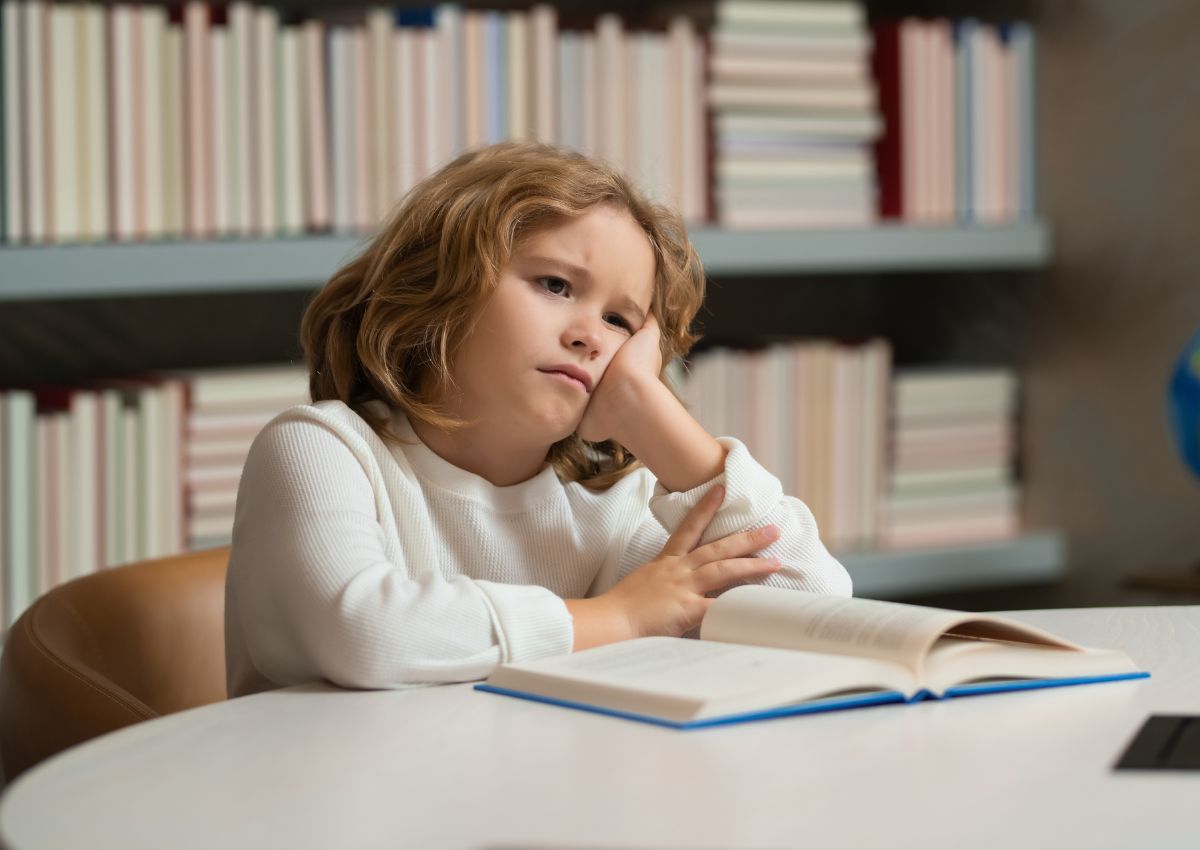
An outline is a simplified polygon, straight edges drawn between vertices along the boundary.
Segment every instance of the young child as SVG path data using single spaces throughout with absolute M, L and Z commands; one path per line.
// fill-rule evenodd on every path
M 543 144 L 503 144 L 465 154 L 413 189 L 361 255 L 339 270 L 311 302 L 301 325 L 314 403 L 290 409 L 268 424 L 253 443 L 240 484 L 226 594 L 226 656 L 230 697 L 318 679 L 349 687 L 385 688 L 480 679 L 501 662 L 529 660 L 641 635 L 683 635 L 698 625 L 715 592 L 746 581 L 848 596 L 850 578 L 822 544 L 810 511 L 754 460 L 738 440 L 710 437 L 660 379 L 664 361 L 686 352 L 705 286 L 701 264 L 677 215 L 646 200 L 608 165 Z

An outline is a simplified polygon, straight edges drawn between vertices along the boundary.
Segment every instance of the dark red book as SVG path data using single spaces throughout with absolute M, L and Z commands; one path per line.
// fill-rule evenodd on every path
M 874 47 L 872 58 L 872 70 L 877 86 L 883 130 L 874 147 L 878 182 L 879 214 L 881 218 L 902 218 L 904 197 L 901 99 L 902 83 L 900 39 L 901 21 L 888 21 L 873 25 Z

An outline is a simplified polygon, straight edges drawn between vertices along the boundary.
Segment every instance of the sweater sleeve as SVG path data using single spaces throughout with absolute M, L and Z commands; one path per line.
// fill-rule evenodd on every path
M 438 571 L 436 544 L 421 540 L 407 541 L 388 534 L 380 518 L 411 516 L 422 509 L 419 487 L 414 483 L 410 493 L 389 493 L 366 435 L 320 419 L 315 415 L 286 415 L 273 421 L 254 441 L 241 480 L 227 586 L 227 617 L 238 618 L 226 631 L 242 644 L 227 648 L 231 694 L 235 692 L 238 663 L 277 686 L 323 679 L 348 687 L 377 688 L 479 679 L 500 662 L 570 652 L 571 620 L 562 600 L 546 588 L 495 584 L 463 576 L 445 577 Z M 412 504 L 393 504 L 391 498 L 412 500 Z
M 635 533 L 621 559 L 618 577 L 622 577 L 658 555 L 670 534 L 674 532 L 687 514 L 713 486 L 722 485 L 726 488 L 725 500 L 703 535 L 702 544 L 739 532 L 773 524 L 782 532 L 776 541 L 756 554 L 760 556 L 778 558 L 783 568 L 764 579 L 762 584 L 828 594 L 850 596 L 852 589 L 851 580 L 845 569 L 828 551 L 820 539 L 816 523 L 810 510 L 801 500 L 784 494 L 780 482 L 753 458 L 744 444 L 734 438 L 722 437 L 718 441 L 728 450 L 723 472 L 713 479 L 688 491 L 670 492 L 657 482 L 649 505 L 651 516 L 647 516 Z

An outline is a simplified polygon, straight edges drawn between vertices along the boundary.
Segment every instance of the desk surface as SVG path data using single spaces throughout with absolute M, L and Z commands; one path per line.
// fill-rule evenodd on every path
M 19 778 L 0 801 L 0 837 L 11 850 L 54 848 L 336 848 L 620 848 L 624 849 L 827 848 L 1195 847 L 1200 773 L 1112 773 L 1111 766 L 1149 713 L 1200 713 L 1200 606 L 1020 612 L 1014 616 L 1089 645 L 1125 648 L 1152 679 L 846 711 L 683 732 L 478 692 L 465 684 L 409 691 L 351 692 L 320 686 L 293 688 L 184 712 L 119 731 L 59 755 Z

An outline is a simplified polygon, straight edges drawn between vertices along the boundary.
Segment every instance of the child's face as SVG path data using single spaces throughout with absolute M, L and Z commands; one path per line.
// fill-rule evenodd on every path
M 626 210 L 599 204 L 577 219 L 530 234 L 502 271 L 495 292 L 486 303 L 476 329 L 465 342 L 450 370 L 460 391 L 451 404 L 453 413 L 506 433 L 497 435 L 505 444 L 526 439 L 549 445 L 575 432 L 592 393 L 618 349 L 642 326 L 651 308 L 656 259 L 646 234 Z

